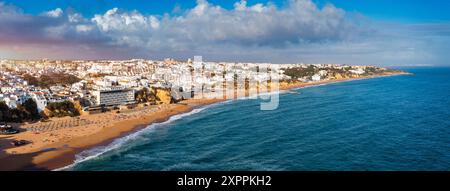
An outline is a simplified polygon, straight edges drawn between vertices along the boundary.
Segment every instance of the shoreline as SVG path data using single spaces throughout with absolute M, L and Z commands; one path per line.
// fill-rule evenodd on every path
M 171 117 L 180 114 L 189 112 L 196 108 L 221 101 L 217 99 L 213 99 L 209 100 L 186 100 L 179 103 L 167 105 L 160 110 L 142 115 L 135 118 L 112 122 L 109 126 L 99 127 L 95 132 L 73 138 L 72 139 L 59 141 L 45 145 L 31 152 L 23 154 L 7 154 L 4 156 L 0 157 L 0 170 L 52 170 L 61 168 L 72 164 L 75 160 L 76 155 L 84 151 L 100 146 L 105 146 L 113 142 L 115 139 L 123 137 L 145 128 L 154 123 L 160 123 L 166 121 Z M 102 114 L 93 114 L 97 116 Z
M 102 127 L 90 127 L 97 130 L 87 134 L 45 145 L 31 152 L 27 152 L 18 154 L 12 154 L 2 151 L 12 148 L 1 148 L 0 159 L 0 170 L 49 170 L 62 169 L 74 164 L 77 155 L 84 151 L 103 146 L 108 146 L 116 140 L 138 132 L 154 124 L 166 122 L 173 116 L 184 114 L 193 111 L 194 109 L 229 100 L 234 100 L 233 99 L 196 99 L 184 100 L 178 103 L 166 105 L 160 110 L 139 115 L 133 118 L 116 121 Z M 289 90 L 320 85 L 330 84 L 334 83 L 383 77 L 410 74 L 406 72 L 399 72 L 365 77 L 336 79 L 332 80 L 327 80 L 309 83 L 303 83 L 299 82 L 279 87 L 278 91 Z M 1 136 L 3 144 L 3 139 L 15 136 Z M 99 116 L 102 114 L 94 114 Z M 107 114 L 101 116 L 103 117 L 107 115 Z

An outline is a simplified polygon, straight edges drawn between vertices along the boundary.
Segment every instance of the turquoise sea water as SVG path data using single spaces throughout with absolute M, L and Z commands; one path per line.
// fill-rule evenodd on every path
M 76 164 L 68 170 L 450 170 L 450 68 L 401 68 L 416 74 L 353 81 L 306 88 L 296 90 L 302 94 L 281 94 L 279 109 L 271 111 L 259 111 L 260 100 L 239 100 L 218 104 L 195 110 L 191 113 L 172 118 L 169 122 L 153 125 L 139 132 L 116 141 L 109 146 L 88 151 L 80 154 Z

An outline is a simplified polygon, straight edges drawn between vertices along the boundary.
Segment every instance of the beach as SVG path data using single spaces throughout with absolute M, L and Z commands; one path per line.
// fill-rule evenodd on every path
M 64 167 L 73 163 L 76 155 L 83 151 L 100 146 L 109 144 L 116 139 L 128 135 L 146 127 L 151 124 L 166 121 L 172 116 L 188 112 L 196 108 L 223 101 L 225 99 L 193 99 L 182 101 L 178 103 L 142 107 L 132 111 L 119 113 L 111 112 L 85 115 L 75 118 L 68 117 L 64 118 L 51 119 L 51 122 L 42 122 L 38 124 L 19 124 L 19 128 L 26 129 L 27 131 L 14 135 L 0 135 L 0 170 L 52 170 Z M 310 86 L 353 80 L 385 76 L 406 74 L 408 73 L 387 73 L 383 75 L 357 78 L 346 78 L 330 80 L 326 80 L 309 83 L 300 83 L 280 84 L 279 90 L 285 90 Z M 9 144 L 13 140 L 29 140 L 33 143 L 20 147 L 14 147 Z M 40 132 L 39 129 L 45 129 Z

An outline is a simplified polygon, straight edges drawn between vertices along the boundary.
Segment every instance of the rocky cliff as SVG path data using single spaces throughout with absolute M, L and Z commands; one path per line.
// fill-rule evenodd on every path
M 172 100 L 171 93 L 170 89 L 155 88 L 153 91 L 155 92 L 157 102 L 160 104 L 168 104 L 172 103 Z

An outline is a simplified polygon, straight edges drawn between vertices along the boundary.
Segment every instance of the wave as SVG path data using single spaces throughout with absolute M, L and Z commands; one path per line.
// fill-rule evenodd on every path
M 106 146 L 100 146 L 90 149 L 83 151 L 75 156 L 75 160 L 73 164 L 54 170 L 59 171 L 68 169 L 72 168 L 81 163 L 90 160 L 94 159 L 110 151 L 120 148 L 134 140 L 140 137 L 140 135 L 154 131 L 158 126 L 166 125 L 183 118 L 191 115 L 196 114 L 206 109 L 211 107 L 228 103 L 228 101 L 223 101 L 225 102 L 220 102 L 196 108 L 189 112 L 176 115 L 172 116 L 167 120 L 163 122 L 157 123 L 153 123 L 149 125 L 145 128 L 123 137 L 115 139 L 114 141 Z

